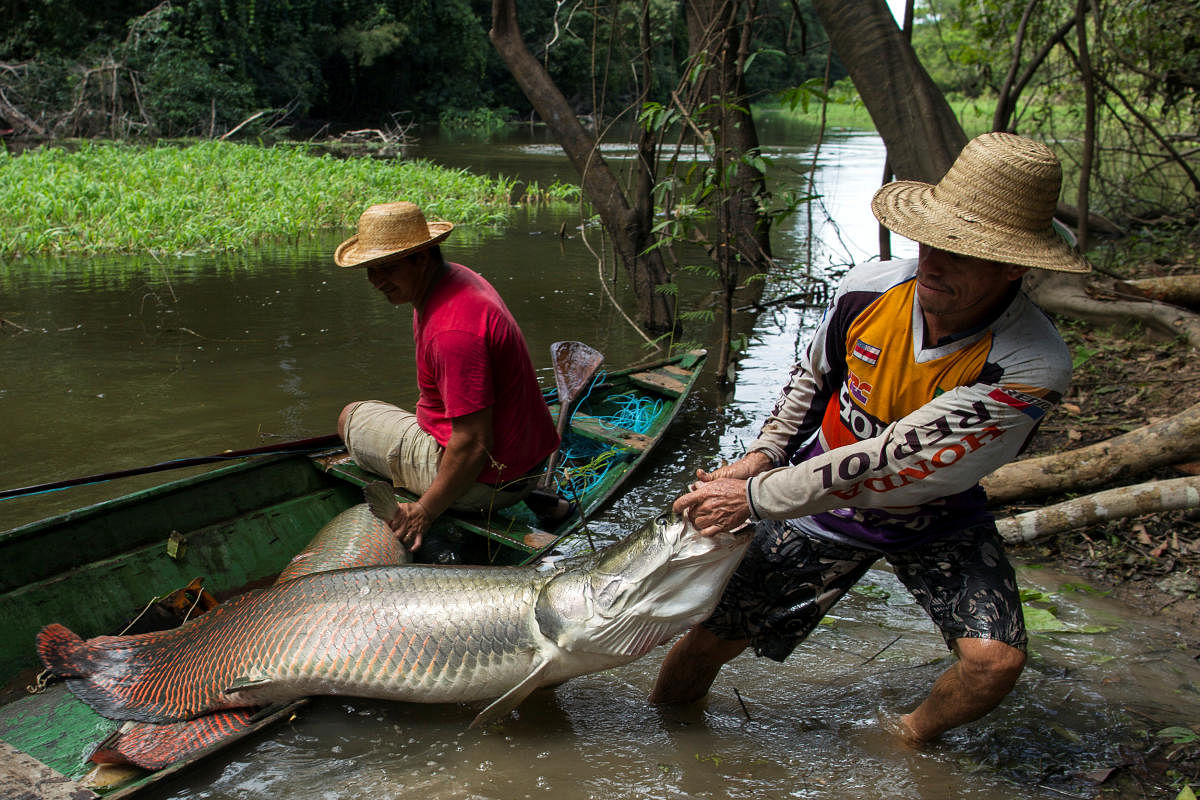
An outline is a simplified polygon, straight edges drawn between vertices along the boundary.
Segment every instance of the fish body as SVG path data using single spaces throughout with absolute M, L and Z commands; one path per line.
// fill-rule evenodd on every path
M 411 561 L 411 556 L 387 524 L 374 513 L 368 503 L 361 503 L 344 510 L 323 526 L 305 548 L 295 556 L 279 575 L 276 582 L 281 583 L 306 574 L 354 567 L 406 563 Z
M 47 667 L 67 679 L 71 690 L 105 717 L 156 723 L 174 722 L 225 709 L 290 701 L 304 696 L 334 694 L 417 702 L 460 702 L 498 698 L 474 720 L 476 726 L 504 715 L 536 688 L 632 661 L 709 615 L 748 542 L 749 536 L 702 537 L 688 521 L 660 518 L 642 530 L 597 553 L 538 567 L 378 566 L 309 573 L 239 597 L 174 630 L 127 637 L 99 637 L 85 641 L 61 626 L 47 626 L 38 636 L 38 651 Z

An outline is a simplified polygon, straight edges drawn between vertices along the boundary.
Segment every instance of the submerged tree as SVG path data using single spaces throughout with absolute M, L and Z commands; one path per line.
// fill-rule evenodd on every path
M 584 194 L 597 212 L 629 276 L 638 305 L 639 321 L 653 332 L 672 331 L 676 326 L 671 279 L 665 255 L 677 241 L 700 244 L 708 252 L 721 288 L 723 315 L 722 367 L 728 362 L 733 294 L 748 274 L 764 271 L 770 260 L 770 218 L 766 211 L 764 174 L 745 86 L 757 6 L 756 0 L 698 0 L 687 4 L 688 56 L 679 86 L 655 87 L 652 53 L 650 0 L 640 2 L 637 29 L 641 53 L 632 65 L 638 81 L 631 106 L 637 118 L 636 158 L 628 185 L 623 185 L 601 153 L 603 104 L 593 104 L 593 132 L 586 131 L 542 64 L 529 52 L 518 28 L 514 0 L 494 0 L 491 39 L 517 81 L 580 173 Z M 666 149 L 667 137 L 676 137 L 673 149 Z M 613 12 L 630 4 L 613 3 Z M 599 14 L 598 4 L 592 6 L 593 19 Z
M 598 213 L 629 276 L 638 305 L 640 321 L 653 332 L 665 332 L 675 323 L 672 297 L 655 289 L 670 280 L 660 251 L 652 247 L 653 187 L 655 180 L 655 140 L 649 132 L 643 132 L 638 141 L 632 188 L 626 190 L 600 151 L 600 140 L 584 129 L 571 105 L 545 69 L 526 46 L 517 23 L 515 0 L 494 0 L 491 40 L 534 108 L 553 133 L 580 175 L 583 192 Z M 645 98 L 650 89 L 648 34 L 648 15 L 644 5 L 640 27 L 643 49 L 641 64 L 641 98 Z

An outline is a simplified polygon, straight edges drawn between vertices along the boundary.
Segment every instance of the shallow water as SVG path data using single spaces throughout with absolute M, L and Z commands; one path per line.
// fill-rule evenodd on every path
M 1022 586 L 1039 589 L 1072 632 L 1032 635 L 1030 663 L 1014 694 L 994 713 L 921 751 L 908 750 L 880 731 L 876 714 L 914 707 L 950 660 L 938 634 L 888 571 L 875 569 L 785 665 L 743 655 L 724 669 L 706 705 L 684 710 L 657 710 L 645 703 L 664 649 L 623 668 L 579 678 L 532 696 L 505 724 L 479 732 L 465 730 L 479 707 L 406 705 L 335 698 L 317 699 L 292 720 L 219 754 L 148 793 L 150 798 L 387 798 L 420 794 L 428 798 L 756 797 L 1045 798 L 1093 795 L 1100 771 L 1127 763 L 1154 731 L 1200 718 L 1200 666 L 1173 630 L 1046 570 L 1020 567 Z M 28 330 L 0 333 L 1 489 L 270 442 L 331 432 L 342 403 L 368 396 L 408 403 L 414 398 L 409 312 L 388 307 L 359 274 L 338 273 L 329 256 L 346 232 L 337 231 L 245 256 L 0 263 L 0 316 Z M 581 339 L 603 351 L 614 369 L 651 354 L 605 298 L 573 212 L 524 211 L 505 231 L 458 231 L 446 246 L 447 256 L 479 270 L 495 283 L 524 329 L 544 384 L 550 385 L 549 344 L 560 339 Z M 627 533 L 667 507 L 696 469 L 737 455 L 752 438 L 819 309 L 785 303 L 746 323 L 751 342 L 731 390 L 720 389 L 710 374 L 632 489 L 602 514 L 592 528 L 601 541 Z M 778 256 L 828 277 L 879 249 L 867 202 L 882 172 L 883 148 L 876 137 L 856 135 L 826 140 L 814 182 L 837 226 L 819 215 L 792 219 L 775 231 Z M 490 168 L 548 183 L 568 166 L 546 143 L 515 137 L 502 143 L 430 142 L 423 154 L 454 166 Z M 4 528 L 161 481 L 162 474 L 0 503 L 0 523 Z M 766 126 L 775 182 L 799 185 L 812 162 L 811 147 Z M 896 242 L 898 254 L 912 255 L 911 243 Z

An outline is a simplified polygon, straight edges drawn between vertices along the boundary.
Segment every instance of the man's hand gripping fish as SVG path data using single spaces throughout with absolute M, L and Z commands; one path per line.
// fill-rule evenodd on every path
M 463 702 L 497 698 L 472 722 L 472 728 L 503 717 L 538 687 L 630 662 L 707 617 L 749 542 L 748 534 L 702 537 L 688 521 L 661 517 L 640 531 L 594 554 L 564 559 L 552 565 L 517 567 L 381 566 L 310 573 L 243 595 L 174 630 L 130 636 L 102 636 L 85 641 L 61 625 L 49 625 L 38 634 L 38 653 L 48 669 L 67 679 L 68 688 L 101 714 L 113 719 L 167 724 L 226 709 L 285 702 L 311 695 L 346 695 L 414 702 Z

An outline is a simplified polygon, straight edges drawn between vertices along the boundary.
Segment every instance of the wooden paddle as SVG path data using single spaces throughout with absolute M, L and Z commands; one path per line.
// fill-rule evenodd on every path
M 0 491 L 0 500 L 18 496 L 38 493 L 126 477 L 252 456 L 287 453 L 309 453 L 340 446 L 342 441 L 336 433 L 322 436 L 301 439 L 237 451 L 229 451 L 208 456 L 182 458 L 145 466 Z
M 560 341 L 550 345 L 559 403 L 559 414 L 557 424 L 557 431 L 561 441 L 564 436 L 572 414 L 584 391 L 588 386 L 604 358 L 602 354 L 584 343 L 576 341 Z M 545 474 L 539 484 L 540 489 L 550 487 L 555 469 L 561 457 L 561 446 L 550 457 Z

